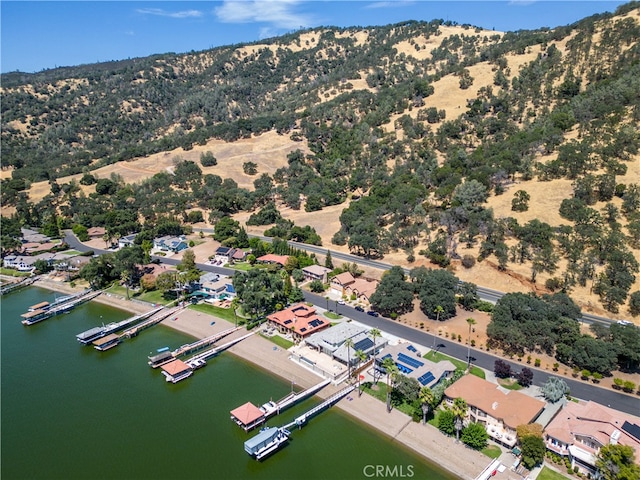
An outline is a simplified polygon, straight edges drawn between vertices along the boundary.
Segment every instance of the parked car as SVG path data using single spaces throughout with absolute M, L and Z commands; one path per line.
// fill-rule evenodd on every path
M 343 300 L 338 300 L 338 301 L 337 303 L 341 305 L 345 305 L 345 301 Z
M 367 311 L 367 314 L 374 317 L 378 317 L 379 316 L 378 312 L 370 310 L 371 311 Z
M 357 311 L 364 312 L 364 308 L 363 308 L 360 306 L 356 306 L 355 308 Z

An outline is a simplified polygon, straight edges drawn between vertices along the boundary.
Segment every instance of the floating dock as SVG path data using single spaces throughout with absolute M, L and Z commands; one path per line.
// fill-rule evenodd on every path
M 160 348 L 155 355 L 148 356 L 148 364 L 153 368 L 157 368 L 172 361 L 174 359 L 186 353 L 190 353 L 208 346 L 214 343 L 220 339 L 244 327 L 234 327 L 189 344 L 184 345 L 173 351 L 169 351 L 169 347 Z M 197 369 L 207 363 L 203 360 L 196 365 Z
M 230 414 L 232 420 L 246 431 L 248 431 L 262 424 L 270 417 L 277 414 L 300 401 L 312 395 L 330 383 L 330 380 L 326 380 L 301 392 L 292 392 L 276 402 L 270 401 L 258 407 L 249 402 L 231 411 Z
M 96 340 L 92 342 L 95 349 L 101 351 L 105 351 L 115 347 L 121 342 L 121 337 L 116 334 L 110 334 Z
M 128 327 L 136 323 L 144 320 L 158 313 L 164 309 L 164 307 L 158 307 L 148 312 L 134 316 L 120 322 L 113 322 L 99 327 L 95 327 L 86 331 L 76 335 L 77 340 L 82 344 L 87 345 L 102 337 L 115 333 Z
M 70 300 L 47 309 L 40 309 L 28 312 L 21 315 L 23 325 L 29 326 L 42 321 L 59 314 L 67 312 L 75 307 L 96 297 L 102 293 L 101 291 L 86 290 L 81 294 L 76 295 Z
M 174 307 L 170 309 L 163 308 L 162 310 L 146 320 L 125 331 L 122 336 L 129 338 L 136 336 L 139 332 L 143 330 L 159 323 L 169 317 L 177 314 L 185 308 L 183 307 Z
M 192 375 L 193 371 L 206 365 L 208 359 L 225 350 L 235 344 L 257 333 L 257 330 L 226 343 L 218 347 L 215 347 L 195 355 L 188 359 L 183 361 L 178 359 L 173 358 L 171 352 L 164 352 L 154 357 L 166 356 L 166 361 L 157 365 L 161 367 L 163 374 L 168 382 L 176 383 Z M 171 359 L 166 355 L 171 355 Z
M 281 427 L 268 427 L 263 429 L 256 435 L 250 439 L 244 442 L 244 448 L 247 453 L 258 460 L 259 460 L 276 451 L 284 445 L 288 441 L 291 434 L 290 428 L 297 425 L 300 429 L 305 424 L 307 420 L 335 403 L 355 389 L 355 386 L 349 386 L 332 395 L 320 404 L 304 413 L 288 424 Z
M 18 282 L 12 283 L 5 285 L 0 288 L 0 296 L 6 294 L 10 293 L 19 289 L 30 285 L 35 282 L 37 277 L 28 277 Z

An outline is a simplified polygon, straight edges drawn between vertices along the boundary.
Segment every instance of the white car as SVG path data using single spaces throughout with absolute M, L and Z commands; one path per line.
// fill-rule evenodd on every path
M 338 300 L 338 301 L 337 303 L 341 305 L 345 305 L 345 301 L 343 300 Z

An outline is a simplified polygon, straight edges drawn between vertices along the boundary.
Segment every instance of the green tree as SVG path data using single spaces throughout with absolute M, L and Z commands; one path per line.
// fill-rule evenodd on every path
M 392 408 L 391 407 L 391 400 L 393 385 L 393 381 L 398 372 L 398 369 L 394 361 L 391 357 L 387 357 L 383 359 L 382 366 L 386 373 L 387 379 L 387 411 L 390 412 Z
M 467 414 L 468 406 L 466 402 L 463 398 L 458 397 L 454 400 L 453 404 L 450 408 L 455 420 L 455 425 L 462 425 L 462 423 Z M 459 437 L 460 429 L 456 428 L 456 440 L 459 441 Z
M 629 296 L 629 300 L 628 304 L 629 308 L 629 313 L 634 317 L 640 314 L 640 291 L 635 291 Z
M 467 369 L 471 368 L 470 367 L 471 357 L 470 353 L 471 341 L 471 334 L 472 326 L 476 324 L 478 322 L 473 318 L 470 317 L 466 319 L 466 323 L 467 322 L 469 327 L 468 336 L 468 353 L 467 358 L 468 356 L 468 362 Z
M 389 316 L 394 313 L 399 314 L 407 313 L 413 309 L 413 302 L 414 296 L 411 285 L 405 281 L 405 275 L 403 269 L 398 266 L 394 266 L 383 274 L 382 278 L 375 291 L 370 298 L 370 302 L 373 308 L 385 316 Z
M 455 418 L 453 412 L 445 409 L 441 411 L 438 417 L 438 429 L 442 432 L 448 435 L 452 435 L 456 432 L 455 427 Z
M 325 261 L 324 266 L 332 270 L 334 269 L 334 267 L 330 250 L 327 250 L 327 253 L 325 257 Z
M 419 399 L 421 407 L 422 413 L 422 423 L 426 425 L 426 417 L 429 412 L 433 407 L 434 397 L 432 390 L 428 386 L 424 386 L 420 388 L 419 395 Z
M 511 210 L 518 212 L 523 212 L 528 210 L 529 206 L 530 195 L 526 191 L 522 190 L 518 190 L 514 195 L 512 202 Z
M 635 456 L 633 447 L 619 444 L 610 444 L 601 447 L 596 463 L 599 472 L 605 480 L 637 480 L 640 476 L 640 467 L 635 462 Z
M 222 242 L 228 238 L 235 237 L 239 234 L 240 226 L 238 222 L 229 217 L 224 216 L 215 225 L 214 230 L 214 234 L 213 236 L 216 241 Z
M 522 462 L 528 469 L 532 469 L 537 465 L 541 464 L 544 459 L 546 448 L 543 438 L 540 436 L 529 435 L 531 436 L 525 436 L 519 439 L 520 443 L 520 448 L 522 452 Z
M 442 319 L 446 320 L 456 315 L 456 298 L 455 294 L 457 290 L 458 280 L 454 275 L 445 270 L 427 270 L 421 279 L 419 295 L 421 311 L 430 318 L 440 320 Z M 442 313 L 436 316 L 436 309 L 438 306 L 442 307 Z
M 550 377 L 545 383 L 542 388 L 542 392 L 545 399 L 550 402 L 554 403 L 561 399 L 565 395 L 569 393 L 569 388 L 564 380 L 560 378 L 556 377 Z
M 325 288 L 323 283 L 319 280 L 314 280 L 310 282 L 309 287 L 311 291 L 311 292 L 318 293 L 324 292 Z
M 358 366 L 357 368 L 358 372 L 357 377 L 358 375 L 358 391 L 359 397 L 361 394 L 361 377 L 360 368 L 363 362 L 367 361 L 367 355 L 361 349 L 357 349 L 355 353 L 356 358 L 358 362 Z
M 462 431 L 462 435 L 461 438 L 463 442 L 470 447 L 476 450 L 480 450 L 486 447 L 488 439 L 488 434 L 485 429 L 483 425 L 478 423 L 472 422 L 467 425 Z
M 376 382 L 376 375 L 377 367 L 376 369 L 377 361 L 377 354 L 378 352 L 376 344 L 376 339 L 380 337 L 381 336 L 381 332 L 378 328 L 374 328 L 369 331 L 369 334 L 373 341 L 373 351 L 374 361 L 373 366 L 374 364 L 373 377 L 374 375 L 373 381 L 374 385 Z

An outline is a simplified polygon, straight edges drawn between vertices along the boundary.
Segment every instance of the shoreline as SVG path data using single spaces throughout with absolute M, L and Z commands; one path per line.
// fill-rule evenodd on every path
M 442 434 L 434 427 L 415 422 L 407 415 L 395 409 L 388 413 L 385 404 L 367 394 L 351 394 L 352 401 L 337 402 L 335 406 L 354 420 L 369 427 L 386 436 L 390 441 L 410 450 L 441 470 L 462 479 L 473 480 L 493 460 L 481 453 L 471 449 Z M 266 373 L 294 383 L 299 387 L 305 389 L 320 382 L 322 378 L 299 364 L 289 360 L 289 352 L 257 334 L 229 348 L 228 351 L 240 359 L 258 367 Z M 185 309 L 177 315 L 177 319 L 167 319 L 161 322 L 165 326 L 199 339 L 231 327 L 233 324 L 221 318 L 191 310 Z M 103 294 L 91 300 L 136 314 L 145 312 L 152 308 L 152 304 L 130 300 L 110 294 Z M 69 285 L 47 279 L 38 279 L 33 286 L 63 293 L 77 292 L 79 288 L 71 288 Z M 314 394 L 324 399 L 343 387 L 331 385 Z M 494 478 L 508 478 L 506 469 L 504 473 L 499 472 Z M 247 332 L 229 335 L 243 335 Z

